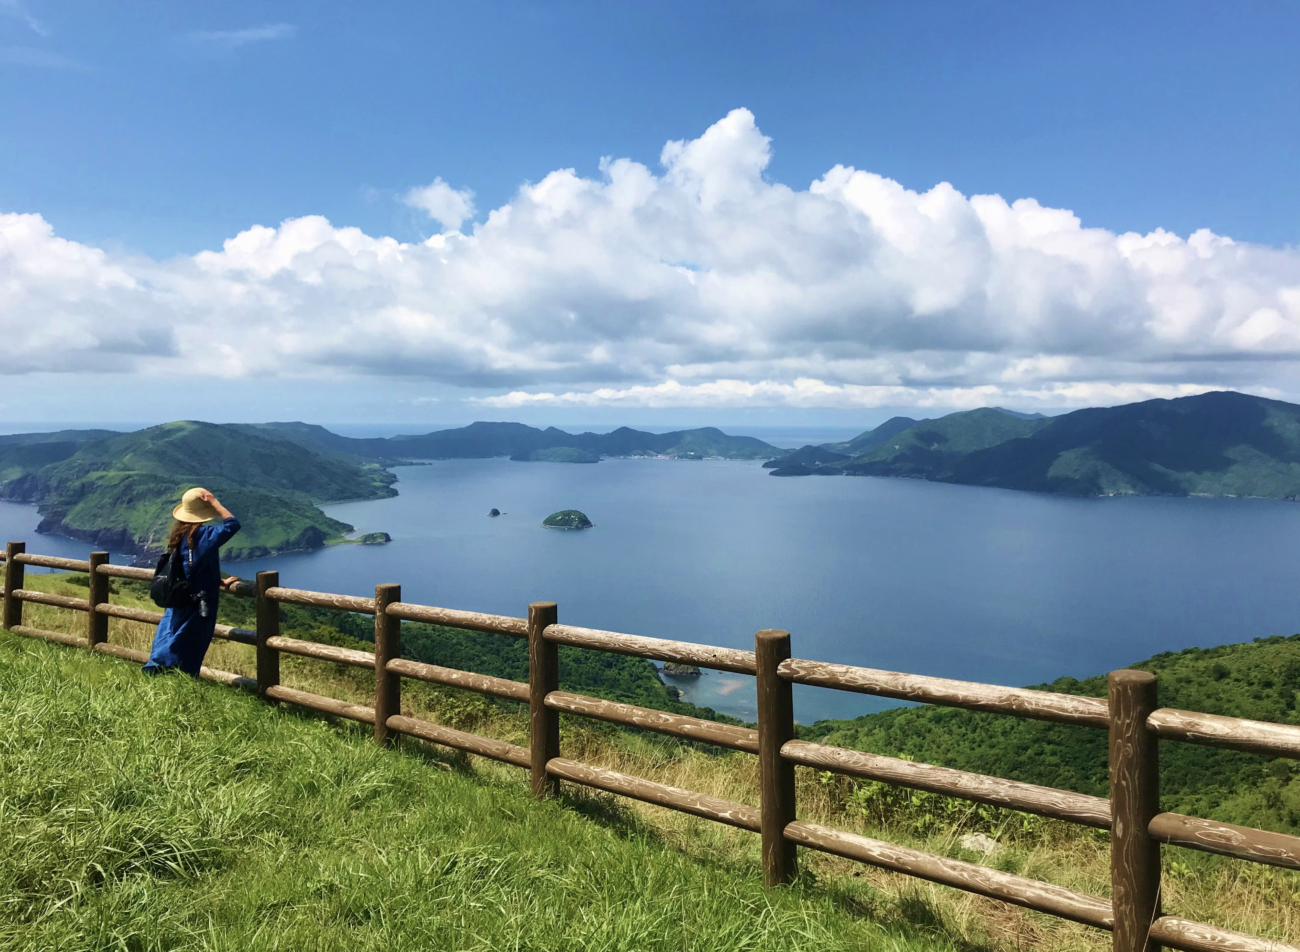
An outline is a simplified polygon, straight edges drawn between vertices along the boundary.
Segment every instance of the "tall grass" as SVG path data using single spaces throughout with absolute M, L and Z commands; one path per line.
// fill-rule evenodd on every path
M 668 948 L 1103 949 L 1110 937 L 1085 927 L 810 851 L 802 851 L 802 879 L 792 890 L 763 891 L 759 885 L 757 837 L 716 824 L 569 786 L 558 803 L 529 801 L 522 771 L 406 740 L 398 753 L 375 751 L 359 726 L 266 706 L 237 692 L 180 678 L 145 679 L 126 664 L 4 635 L 0 645 L 0 947 L 27 948 L 326 948 L 343 947 Z M 799 769 L 801 817 L 1049 881 L 1095 895 L 1109 894 L 1106 835 L 1018 814 Z M 1288 941 L 1300 940 L 1300 876 L 1172 848 L 1166 851 L 1166 911 Z M 739 802 L 757 803 L 757 760 L 573 719 L 562 722 L 564 755 Z M 527 737 L 526 717 L 473 695 L 405 681 L 403 707 L 419 716 L 519 743 Z M 368 701 L 373 684 L 370 672 L 283 656 L 284 683 L 337 697 Z M 251 676 L 254 661 L 247 647 L 216 642 L 207 664 Z M 81 632 L 85 616 L 28 604 L 28 625 Z M 112 641 L 147 648 L 153 627 L 113 620 Z M 993 834 L 1000 847 L 987 857 L 961 848 L 960 835 L 977 830 Z M 29 576 L 28 586 L 77 593 L 68 576 Z M 140 603 L 125 590 L 114 601 Z

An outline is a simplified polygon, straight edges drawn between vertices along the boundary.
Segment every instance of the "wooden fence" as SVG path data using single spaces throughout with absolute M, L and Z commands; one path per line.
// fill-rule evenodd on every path
M 203 668 L 202 677 L 255 691 L 264 698 L 373 724 L 376 743 L 387 746 L 400 733 L 529 770 L 534 797 L 552 796 L 562 779 L 759 833 L 765 884 L 777 886 L 793 878 L 800 845 L 1111 931 L 1115 952 L 1154 952 L 1164 945 L 1193 952 L 1298 952 L 1291 946 L 1161 913 L 1161 843 L 1300 870 L 1300 838 L 1159 811 L 1157 740 L 1173 740 L 1300 759 L 1300 727 L 1156 707 L 1156 677 L 1134 669 L 1111 672 L 1107 700 L 906 674 L 792 658 L 787 631 L 759 631 L 754 652 L 561 625 L 554 602 L 532 603 L 525 619 L 404 603 L 399 584 L 378 585 L 373 599 L 283 588 L 275 571 L 225 589 L 231 595 L 256 599 L 256 630 L 217 625 L 217 637 L 252 646 L 256 652 L 256 680 Z M 792 697 L 794 683 L 1108 730 L 1110 799 L 794 739 Z M 1111 831 L 1111 899 L 1095 897 L 1036 880 L 848 833 L 796 818 L 795 765 L 941 794 Z M 157 624 L 162 613 L 109 604 L 111 578 L 149 580 L 151 570 L 110 564 L 104 551 L 80 561 L 25 553 L 25 543 L 10 542 L 4 554 L 3 627 L 18 634 L 80 647 L 141 663 L 148 655 L 108 641 L 110 617 Z M 754 730 L 558 691 L 558 651 L 564 645 L 751 675 L 757 678 L 758 730 Z M 761 805 L 756 808 L 578 762 L 560 755 L 559 713 L 563 712 L 758 755 L 760 761 Z M 402 659 L 400 624 L 406 620 L 527 638 L 530 680 L 524 683 Z M 530 745 L 522 747 L 400 714 L 401 678 L 410 678 L 526 703 L 530 711 Z M 375 670 L 375 698 L 373 708 L 281 686 L 278 660 L 281 652 Z M 280 603 L 322 607 L 374 616 L 374 652 L 343 649 L 279 635 Z M 76 598 L 23 589 L 25 565 L 89 573 L 88 598 Z M 25 601 L 88 613 L 85 637 L 26 627 L 22 618 Z

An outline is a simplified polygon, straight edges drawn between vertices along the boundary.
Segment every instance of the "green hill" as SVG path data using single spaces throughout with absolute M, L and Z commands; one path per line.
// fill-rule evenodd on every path
M 822 721 L 800 730 L 801 736 L 828 743 L 1101 796 L 1107 796 L 1107 733 L 1098 730 L 927 705 L 894 709 L 846 721 Z M 1162 706 L 1300 725 L 1300 636 L 1262 638 L 1250 643 L 1164 653 L 1130 667 L 1154 672 L 1159 677 L 1159 699 Z M 1161 801 L 1163 809 L 1285 832 L 1300 833 L 1300 763 L 1183 743 L 1161 742 Z M 1104 675 L 1081 680 L 1066 677 L 1039 687 L 1056 692 L 1101 697 L 1107 692 Z
M 261 438 L 236 428 L 196 422 L 177 422 L 130 433 L 79 442 L 32 442 L 0 447 L 0 498 L 37 503 L 43 518 L 37 531 L 60 534 L 131 553 L 148 554 L 161 550 L 172 508 L 186 488 L 204 484 L 240 517 L 245 527 L 222 552 L 231 560 L 317 548 L 349 531 L 351 526 L 325 516 L 316 506 L 321 502 L 391 496 L 394 477 L 375 462 L 317 454 L 301 446 Z
M 959 932 L 849 887 L 829 888 L 804 881 L 789 889 L 765 890 L 757 871 L 757 838 L 749 836 L 717 861 L 718 834 L 698 837 L 715 851 L 697 858 L 611 798 L 569 791 L 562 799 L 539 803 L 528 797 L 526 773 L 475 767 L 446 751 L 407 741 L 398 752 L 376 749 L 365 728 L 266 705 L 250 695 L 183 677 L 147 678 L 114 659 L 0 634 L 0 948 L 24 952 L 91 949 L 317 950 L 321 952 L 410 949 L 663 950 L 757 949 L 798 952 L 887 948 L 902 951 L 970 949 Z
M 477 422 L 467 426 L 416 435 L 405 435 L 381 439 L 356 439 L 339 436 L 323 428 L 301 423 L 278 423 L 242 426 L 245 431 L 291 441 L 320 452 L 333 452 L 374 459 L 442 459 L 508 457 L 522 461 L 547 460 L 585 463 L 604 456 L 622 457 L 631 456 L 715 457 L 733 459 L 766 459 L 782 455 L 781 450 L 753 437 L 731 436 L 711 427 L 657 434 L 623 427 L 606 434 L 589 433 L 572 434 L 554 427 L 540 429 L 517 423 Z
M 967 411 L 915 424 L 838 467 L 850 475 L 918 477 L 937 481 L 1079 495 L 1152 494 L 1243 496 L 1295 499 L 1300 495 L 1300 406 L 1234 392 L 1214 392 L 1196 396 L 1077 411 L 1052 418 L 1029 417 L 995 409 Z
M 848 441 L 837 443 L 824 444 L 822 448 L 851 456 L 859 456 L 879 445 L 889 438 L 917 424 L 917 420 L 900 416 L 891 418 L 873 429 L 867 431 Z

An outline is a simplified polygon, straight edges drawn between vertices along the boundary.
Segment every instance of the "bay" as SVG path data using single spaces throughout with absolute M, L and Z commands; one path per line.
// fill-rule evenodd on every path
M 838 477 L 772 478 L 755 462 L 611 459 L 595 465 L 523 463 L 494 459 L 442 461 L 398 469 L 398 498 L 326 506 L 327 513 L 367 531 L 388 531 L 394 542 L 384 546 L 335 546 L 316 552 L 227 566 L 247 578 L 259 569 L 276 568 L 284 585 L 365 596 L 379 582 L 400 582 L 407 601 L 520 616 L 532 600 L 555 600 L 564 623 L 750 649 L 757 629 L 789 629 L 795 656 L 1012 686 L 1096 674 L 1166 651 L 1295 632 L 1300 598 L 1300 506 L 1284 501 L 1160 497 L 1081 499 L 904 480 Z M 752 721 L 755 716 L 752 678 L 709 672 L 701 677 L 674 679 L 688 699 Z M 84 558 L 85 544 L 35 533 L 35 508 L 0 503 L 0 538 L 27 540 L 29 550 Z M 818 689 L 796 690 L 796 715 L 801 722 L 866 713 L 894 702 Z M 580 532 L 543 529 L 542 518 L 566 507 L 584 510 L 596 526 Z

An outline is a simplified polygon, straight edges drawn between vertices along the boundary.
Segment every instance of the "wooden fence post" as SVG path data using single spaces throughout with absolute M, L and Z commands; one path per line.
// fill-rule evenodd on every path
M 762 630 L 756 634 L 756 662 L 761 793 L 760 810 L 762 859 L 765 886 L 775 886 L 791 882 L 797 870 L 797 845 L 784 837 L 785 826 L 796 819 L 795 765 L 781 756 L 781 747 L 794 737 L 792 683 L 779 677 L 777 669 L 781 662 L 791 657 L 789 632 L 778 630 Z
M 1161 856 L 1159 843 L 1149 837 L 1148 825 L 1159 810 L 1158 740 L 1147 728 L 1147 717 L 1158 707 L 1156 677 L 1148 672 L 1133 670 L 1112 671 L 1108 677 L 1110 798 L 1112 814 L 1111 849 L 1112 900 L 1114 913 L 1113 952 L 1159 952 L 1160 946 L 1148 940 L 1151 925 L 1160 915 Z
M 557 779 L 548 775 L 546 766 L 551 759 L 559 756 L 559 713 L 545 706 L 545 697 L 558 689 L 558 645 L 543 638 L 545 627 L 558 623 L 557 605 L 553 602 L 536 602 L 529 605 L 528 616 L 529 668 L 530 737 L 531 792 L 535 798 L 542 799 L 557 795 L 559 786 Z
M 22 625 L 23 602 L 12 595 L 14 591 L 22 588 L 24 583 L 25 566 L 15 561 L 15 556 L 25 552 L 25 542 L 9 542 L 6 546 L 5 580 L 3 590 L 2 624 L 5 630 Z
M 265 594 L 268 589 L 279 585 L 278 571 L 263 571 L 257 573 L 256 580 L 257 593 L 256 608 L 256 665 L 258 694 L 264 698 L 269 687 L 278 686 L 280 682 L 279 652 L 267 646 L 266 642 L 270 638 L 279 636 L 279 602 Z
M 377 743 L 384 747 L 391 747 L 397 735 L 387 727 L 387 718 L 400 714 L 400 676 L 388 671 L 386 666 L 389 660 L 401 657 L 401 619 L 387 614 L 387 605 L 401 601 L 401 587 L 397 584 L 380 584 L 375 587 L 374 644 L 375 666 L 375 711 L 374 736 Z
M 110 577 L 98 573 L 98 567 L 109 563 L 109 552 L 96 551 L 89 554 L 89 575 L 88 598 L 90 609 L 88 613 L 87 647 L 93 650 L 97 644 L 108 642 L 109 617 L 94 610 L 96 605 L 109 602 L 110 596 Z

